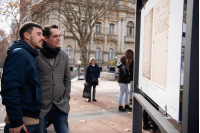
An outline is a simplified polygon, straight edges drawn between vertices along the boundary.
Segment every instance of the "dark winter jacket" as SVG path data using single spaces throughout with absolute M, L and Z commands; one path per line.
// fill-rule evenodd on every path
M 132 82 L 133 80 L 133 67 L 134 69 L 133 64 L 135 62 L 132 61 L 129 65 L 129 78 Z
M 90 83 L 88 84 L 92 86 L 95 85 L 99 85 L 97 84 L 92 83 L 92 74 L 93 76 L 93 77 L 98 78 L 99 78 L 100 74 L 100 70 L 98 65 L 96 63 L 94 67 L 90 64 L 87 66 L 86 75 L 86 82 Z
M 115 65 L 117 65 L 119 75 L 118 79 L 118 83 L 122 83 L 126 84 L 130 83 L 129 74 L 129 72 L 125 64 L 124 64 L 120 62 L 119 62 Z
M 38 70 L 36 62 L 36 56 L 38 56 L 38 51 L 32 48 L 29 44 L 24 41 L 20 39 L 20 40 L 14 42 L 14 44 L 10 46 L 8 50 L 7 51 L 8 56 L 7 56 L 5 61 L 3 74 L 1 84 L 1 89 L 2 103 L 6 106 L 6 110 L 7 114 L 9 117 L 10 124 L 10 128 L 13 128 L 21 126 L 23 124 L 22 119 L 23 116 L 34 118 L 39 118 L 40 111 L 42 106 L 42 98 L 41 87 Z

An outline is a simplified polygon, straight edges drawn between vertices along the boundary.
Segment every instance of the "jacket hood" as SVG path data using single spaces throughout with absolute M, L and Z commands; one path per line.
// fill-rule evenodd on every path
M 116 64 L 117 68 L 121 68 L 124 64 L 121 62 L 119 62 Z
M 37 50 L 33 48 L 25 41 L 21 39 L 18 40 L 13 42 L 15 43 L 13 44 L 8 48 L 7 53 L 8 54 L 10 54 L 12 51 L 13 50 L 17 48 L 24 48 L 25 49 L 34 56 L 38 56 L 39 55 Z

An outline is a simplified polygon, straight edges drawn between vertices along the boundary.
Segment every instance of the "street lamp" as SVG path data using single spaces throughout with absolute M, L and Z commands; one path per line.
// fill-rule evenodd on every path
M 80 60 L 77 61 L 78 67 L 78 81 L 80 79 L 79 76 L 81 74 L 79 74 L 81 62 Z
M 115 57 L 115 66 L 117 63 L 117 57 Z

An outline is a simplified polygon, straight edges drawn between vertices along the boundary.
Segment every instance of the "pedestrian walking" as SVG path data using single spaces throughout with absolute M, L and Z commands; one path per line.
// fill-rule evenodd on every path
M 69 133 L 68 120 L 68 115 L 70 108 L 69 102 L 70 100 L 71 84 L 70 71 L 69 62 L 69 58 L 66 52 L 60 49 L 60 32 L 57 25 L 48 25 L 44 27 L 43 32 L 44 40 L 43 47 L 44 48 L 39 51 L 39 55 L 37 59 L 39 70 L 41 84 L 42 90 L 42 107 L 40 115 L 40 120 L 39 127 L 37 133 L 46 133 L 46 129 L 47 123 L 49 120 L 53 123 L 55 131 L 58 133 Z
M 117 63 L 117 67 L 119 70 L 118 74 L 119 73 L 118 83 L 120 87 L 120 91 L 118 99 L 118 103 L 119 107 L 118 110 L 121 111 L 132 111 L 132 108 L 129 107 L 128 98 L 129 92 L 128 85 L 130 82 L 129 76 L 129 72 L 126 66 L 126 58 L 127 57 L 123 56 L 120 58 L 120 62 Z M 124 102 L 125 106 L 125 108 L 123 108 L 122 103 L 122 99 L 125 92 Z
M 133 72 L 134 66 L 133 68 L 134 61 L 132 61 L 129 65 L 129 72 L 130 86 L 130 93 L 129 100 L 129 104 L 132 105 L 132 101 L 133 87 Z
M 42 32 L 42 28 L 39 24 L 31 22 L 27 22 L 19 29 L 20 39 L 16 41 L 8 48 L 7 53 L 8 54 L 5 61 L 3 73 L 1 83 L 1 90 L 2 102 L 6 107 L 6 116 L 4 120 L 6 124 L 4 128 L 4 133 L 15 133 L 26 132 L 35 133 L 38 127 L 39 121 L 39 116 L 42 105 L 42 96 L 41 87 L 37 65 L 36 60 L 36 56 L 38 56 L 38 49 L 42 48 L 43 39 Z
M 93 101 L 96 102 L 98 101 L 95 99 L 96 87 L 97 84 L 98 86 L 98 79 L 100 75 L 100 71 L 99 67 L 95 62 L 95 58 L 93 57 L 89 59 L 91 60 L 89 62 L 91 63 L 87 66 L 86 75 L 86 83 L 90 88 L 91 89 L 93 85 Z M 88 101 L 89 103 L 91 100 L 91 98 L 89 98 Z

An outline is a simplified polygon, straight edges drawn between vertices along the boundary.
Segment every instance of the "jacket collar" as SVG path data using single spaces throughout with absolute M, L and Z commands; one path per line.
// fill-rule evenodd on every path
M 41 56 L 51 67 L 55 67 L 58 63 L 60 61 L 61 51 L 59 52 L 55 59 L 53 66 L 51 65 L 50 60 L 43 55 L 41 51 L 41 49 L 39 52 Z

